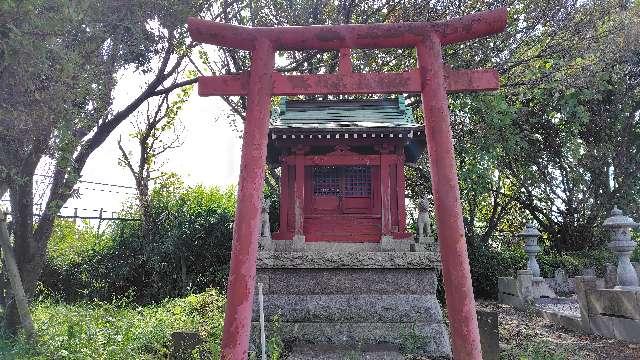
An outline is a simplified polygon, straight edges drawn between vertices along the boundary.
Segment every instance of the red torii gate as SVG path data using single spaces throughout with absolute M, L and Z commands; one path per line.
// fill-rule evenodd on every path
M 188 30 L 194 41 L 251 51 L 251 70 L 238 75 L 204 76 L 198 79 L 200 96 L 222 96 L 247 95 L 247 110 L 243 139 L 236 219 L 234 226 L 232 250 L 222 344 L 222 359 L 244 360 L 247 355 L 256 272 L 257 244 L 269 120 L 271 95 L 284 95 L 395 93 L 421 93 L 437 224 L 447 305 L 452 337 L 454 359 L 481 359 L 481 349 L 462 216 L 462 212 L 449 116 L 447 92 L 495 90 L 499 88 L 498 73 L 492 69 L 474 70 L 451 70 L 442 61 L 442 46 L 503 32 L 507 21 L 506 7 L 440 22 L 322 26 L 297 26 L 272 28 L 236 26 L 192 18 L 188 19 Z M 417 49 L 418 68 L 403 73 L 352 73 L 350 48 L 411 48 Z M 338 74 L 283 75 L 274 71 L 275 50 L 340 50 Z

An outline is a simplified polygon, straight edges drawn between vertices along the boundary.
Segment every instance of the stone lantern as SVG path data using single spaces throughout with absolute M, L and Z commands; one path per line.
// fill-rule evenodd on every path
M 541 234 L 537 229 L 534 224 L 528 222 L 522 232 L 517 235 L 525 240 L 525 244 L 524 248 L 525 252 L 529 257 L 527 265 L 527 269 L 531 271 L 533 275 L 534 279 L 540 277 L 540 268 L 537 262 L 536 257 L 537 253 L 541 252 L 541 248 L 537 242 L 538 238 Z
M 630 229 L 640 226 L 632 218 L 625 216 L 621 210 L 615 206 L 611 212 L 611 216 L 604 221 L 603 226 L 609 230 L 611 235 L 611 240 L 607 245 L 610 250 L 615 253 L 618 259 L 617 276 L 619 288 L 632 287 L 639 287 L 639 282 L 637 274 L 633 266 L 630 261 L 630 257 L 636 246 L 635 241 L 631 238 Z

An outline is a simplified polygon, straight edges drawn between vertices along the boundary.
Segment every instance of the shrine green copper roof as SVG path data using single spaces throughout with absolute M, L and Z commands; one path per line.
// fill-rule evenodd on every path
M 285 97 L 280 98 L 280 106 L 272 108 L 271 121 L 272 127 L 277 128 L 340 128 L 405 127 L 415 125 L 413 114 L 410 107 L 406 106 L 404 96 L 393 98 L 362 100 L 289 100 Z

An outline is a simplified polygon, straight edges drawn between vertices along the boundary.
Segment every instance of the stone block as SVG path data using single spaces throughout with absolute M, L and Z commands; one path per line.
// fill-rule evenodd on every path
M 498 315 L 496 311 L 491 311 L 477 310 L 478 327 L 479 326 L 482 355 L 483 360 L 499 360 L 499 342 L 498 319 Z
M 591 315 L 589 319 L 590 321 L 591 331 L 596 334 L 606 337 L 615 338 L 614 325 L 612 321 L 614 319 L 608 316 Z
M 588 297 L 590 313 L 596 315 L 609 315 L 617 317 L 622 317 L 636 320 L 640 320 L 640 299 L 638 296 L 640 293 L 636 291 L 632 291 L 615 289 L 599 289 L 589 293 Z
M 356 349 L 349 347 L 328 346 L 314 345 L 299 345 L 294 347 L 287 357 L 287 360 L 338 360 L 351 359 L 374 360 L 401 360 L 406 359 L 399 350 L 397 346 L 363 346 Z
M 258 245 L 259 243 L 259 250 L 262 251 L 274 251 L 275 249 L 275 244 L 271 237 L 272 236 L 261 236 L 260 235 Z
M 262 282 L 264 294 L 318 295 L 323 294 L 329 295 L 336 294 L 377 294 L 382 295 L 387 294 L 392 295 L 413 294 L 418 295 L 435 294 L 437 286 L 437 275 L 435 270 L 415 269 L 257 269 L 257 282 Z
M 511 306 L 518 309 L 523 309 L 527 307 L 527 305 L 521 298 L 507 294 L 503 293 L 500 300 L 501 303 L 507 305 Z
M 532 299 L 533 295 L 532 291 L 533 279 L 533 273 L 529 270 L 519 270 L 516 277 L 517 291 L 516 296 L 526 300 Z
M 591 331 L 590 318 L 590 314 L 593 312 L 590 308 L 590 301 L 588 300 L 590 293 L 596 289 L 596 277 L 590 277 L 576 276 L 575 279 L 575 290 L 580 309 L 582 328 L 583 326 L 584 331 L 589 332 Z
M 193 358 L 192 352 L 198 348 L 198 346 L 203 345 L 203 340 L 199 333 L 182 331 L 177 331 L 170 334 L 171 341 L 171 349 L 170 353 L 168 357 L 169 360 L 185 360 Z
M 435 295 L 266 295 L 264 299 L 264 311 L 266 319 L 279 314 L 284 322 L 322 322 L 326 323 L 333 322 L 354 323 L 358 322 L 423 323 L 443 323 L 440 306 Z M 256 300 L 254 304 L 253 321 L 259 321 L 258 305 Z
M 517 294 L 517 287 L 515 279 L 507 277 L 499 277 L 498 280 L 498 287 L 499 293 L 504 293 L 509 295 L 516 296 Z
M 548 285 L 543 278 L 534 278 L 531 284 L 531 295 L 534 299 L 541 298 L 555 298 L 557 297 L 553 290 Z
M 276 252 L 258 252 L 257 264 L 257 268 L 375 268 L 403 268 L 426 269 L 440 269 L 440 255 L 436 252 L 353 252 L 349 253 L 341 252 Z
M 550 322 L 568 329 L 578 332 L 589 332 L 584 329 L 580 317 L 576 316 L 573 316 L 556 312 L 548 311 L 545 310 L 540 312 L 544 318 Z
M 448 338 L 448 332 L 444 325 L 440 324 L 408 323 L 382 323 L 378 322 L 366 323 L 289 323 L 283 322 L 279 324 L 281 331 L 281 338 L 288 345 L 301 344 L 316 344 L 344 346 L 355 348 L 361 344 L 385 344 L 401 346 L 408 341 L 420 343 L 421 352 L 430 357 L 451 357 L 451 350 Z M 259 323 L 253 322 L 252 341 L 256 345 L 259 337 Z M 271 324 L 267 324 L 266 328 L 267 338 L 271 335 Z
M 630 319 L 618 318 L 614 318 L 610 320 L 613 325 L 616 338 L 629 342 L 640 343 L 640 321 Z
M 618 285 L 617 278 L 617 267 L 611 264 L 607 264 L 605 270 L 604 284 L 604 288 L 609 289 L 613 288 Z
M 363 252 L 375 252 L 380 251 L 380 243 L 374 243 L 370 242 L 358 243 L 329 242 L 318 241 L 316 242 L 308 242 L 304 243 L 304 252 L 340 252 L 344 253 Z
M 498 292 L 499 290 L 498 298 L 499 302 L 520 309 L 524 309 L 531 305 L 531 286 L 526 284 L 531 284 L 531 271 L 525 270 L 526 274 L 522 274 L 518 279 L 503 277 L 498 278 Z M 525 280 L 523 282 L 519 280 Z

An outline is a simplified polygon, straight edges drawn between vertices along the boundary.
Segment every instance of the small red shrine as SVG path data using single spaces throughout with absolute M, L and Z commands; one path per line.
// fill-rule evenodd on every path
M 404 97 L 369 100 L 291 100 L 281 98 L 279 107 L 272 112 L 272 125 L 269 130 L 268 161 L 281 167 L 279 231 L 273 234 L 273 240 L 295 240 L 305 242 L 379 242 L 383 239 L 406 239 L 412 236 L 406 230 L 404 162 L 414 162 L 424 149 L 424 126 L 415 123 L 410 107 L 406 107 Z

